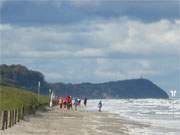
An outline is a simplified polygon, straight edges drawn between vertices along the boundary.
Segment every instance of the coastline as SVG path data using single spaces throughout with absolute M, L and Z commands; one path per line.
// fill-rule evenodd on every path
M 82 135 L 96 135 L 102 133 L 100 134 L 107 135 L 127 135 L 131 132 L 130 129 L 137 128 L 141 128 L 146 125 L 139 124 L 134 122 L 127 121 L 123 119 L 119 118 L 114 114 L 109 113 L 105 112 L 97 112 L 87 111 L 84 109 L 82 109 L 76 112 L 72 111 L 68 111 L 60 110 L 59 107 L 54 107 L 53 109 L 48 111 L 49 112 L 37 112 L 36 115 L 27 116 L 24 121 L 22 121 L 13 127 L 3 131 L 1 129 L 0 134 L 3 135 L 55 135 L 71 135 L 69 134 L 77 135 L 81 134 Z

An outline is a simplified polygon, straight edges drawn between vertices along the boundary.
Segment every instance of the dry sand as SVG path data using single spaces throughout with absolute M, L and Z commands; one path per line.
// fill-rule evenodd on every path
M 76 112 L 70 111 L 66 112 L 61 110 L 57 107 L 54 107 L 53 109 L 47 112 L 37 112 L 37 114 L 33 116 L 30 116 L 26 117 L 25 121 L 22 121 L 13 127 L 3 131 L 1 129 L 0 134 L 1 135 L 100 135 L 98 134 L 107 135 L 126 135 L 130 133 L 134 128 L 142 128 L 146 126 L 147 125 L 143 125 L 124 120 L 116 117 L 116 115 L 111 114 L 104 112 L 89 112 L 85 110 L 81 110 Z

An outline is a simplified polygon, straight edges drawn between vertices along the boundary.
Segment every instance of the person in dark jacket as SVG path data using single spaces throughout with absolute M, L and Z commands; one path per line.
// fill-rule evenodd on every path
M 84 106 L 88 105 L 87 104 L 87 98 L 85 98 L 84 101 Z
M 100 102 L 99 100 L 98 106 L 99 112 L 101 112 L 102 104 L 101 100 Z

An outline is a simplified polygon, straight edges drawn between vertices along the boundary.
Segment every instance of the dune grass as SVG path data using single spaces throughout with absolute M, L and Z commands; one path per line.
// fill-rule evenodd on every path
M 31 109 L 35 109 L 42 105 L 48 104 L 48 96 L 42 96 L 42 94 L 39 98 L 39 103 L 38 100 L 38 95 L 34 93 L 28 91 L 20 88 L 18 88 L 7 86 L 0 85 L 0 111 L 6 110 L 10 110 L 20 108 L 21 108 L 23 105 L 25 109 L 31 111 Z

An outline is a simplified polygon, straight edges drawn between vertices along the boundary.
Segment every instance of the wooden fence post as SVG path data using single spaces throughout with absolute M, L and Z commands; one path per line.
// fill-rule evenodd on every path
M 12 118 L 11 113 L 11 109 L 10 111 L 9 118 L 10 116 L 9 121 L 9 127 L 11 127 L 11 118 L 12 120 L 11 116 Z
M 22 120 L 24 120 L 24 116 L 25 110 L 23 105 L 22 110 Z
M 14 120 L 13 114 L 13 110 L 11 110 L 11 126 L 13 126 L 13 118 Z
M 15 119 L 14 114 L 15 116 L 14 112 L 14 108 L 12 111 L 12 125 L 14 125 L 15 124 L 14 119 Z
M 9 128 L 7 127 L 11 127 L 18 122 L 20 122 L 20 120 L 24 120 L 25 110 L 25 108 L 23 107 L 21 108 L 14 109 L 7 111 L 0 111 L 0 128 L 3 130 Z
M 19 107 L 18 110 L 18 122 L 20 122 L 20 112 L 21 112 Z
M 2 130 L 7 129 L 8 125 L 8 111 L 4 111 L 3 114 L 3 121 Z
M 17 121 L 17 110 L 15 108 L 15 125 Z
M 3 124 L 2 120 L 3 116 L 2 115 L 2 111 L 0 111 L 0 127 L 2 127 L 2 122 Z
M 13 126 L 12 125 L 12 110 L 10 110 L 9 117 L 9 127 Z

